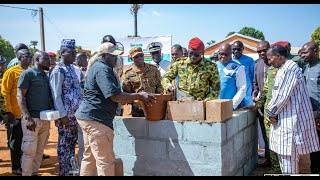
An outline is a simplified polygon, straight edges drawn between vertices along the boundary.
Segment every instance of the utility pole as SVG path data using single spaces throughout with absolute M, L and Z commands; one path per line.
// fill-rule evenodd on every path
M 39 13 L 40 25 L 40 29 L 41 45 L 41 51 L 45 51 L 45 43 L 44 28 L 43 13 L 43 8 L 39 7 Z

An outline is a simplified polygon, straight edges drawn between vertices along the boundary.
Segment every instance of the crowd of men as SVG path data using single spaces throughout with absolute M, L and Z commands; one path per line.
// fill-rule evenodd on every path
M 291 56 L 289 42 L 280 41 L 270 45 L 268 41 L 260 41 L 256 47 L 260 59 L 254 60 L 243 53 L 244 47 L 242 41 L 236 41 L 232 44 L 222 43 L 217 51 L 210 56 L 211 62 L 204 58 L 205 44 L 197 37 L 190 39 L 187 49 L 177 44 L 171 48 L 172 61 L 164 59 L 161 55 L 162 44 L 158 42 L 151 42 L 147 47 L 152 58 L 152 63 L 145 63 L 144 58 L 144 53 L 141 47 L 133 47 L 128 53 L 133 62 L 127 70 L 123 71 L 123 50 L 117 48 L 117 41 L 110 35 L 105 35 L 98 47 L 97 54 L 89 59 L 85 54 L 76 52 L 74 39 L 62 39 L 60 50 L 58 55 L 52 52 L 37 51 L 33 56 L 25 44 L 18 44 L 15 49 L 16 57 L 6 66 L 6 59 L 0 55 L 1 94 L 0 98 L 1 108 L 1 118 L 7 129 L 8 145 L 10 149 L 12 166 L 12 173 L 26 176 L 37 175 L 43 158 L 43 152 L 49 137 L 50 122 L 40 119 L 40 112 L 47 110 L 59 110 L 60 118 L 54 121 L 59 133 L 57 151 L 59 166 L 58 175 L 63 176 L 68 176 L 70 171 L 70 157 L 75 154 L 75 149 L 77 142 L 79 147 L 78 157 L 80 165 L 80 176 L 101 175 L 114 175 L 115 161 L 115 155 L 113 149 L 113 120 L 116 115 L 122 115 L 122 105 L 130 104 L 130 114 L 135 117 L 145 116 L 143 110 L 137 100 L 141 101 L 148 106 L 153 104 L 156 100 L 155 94 L 171 94 L 171 100 L 193 100 L 232 99 L 234 110 L 243 109 L 253 109 L 257 111 L 257 116 L 265 145 L 265 153 L 266 161 L 259 166 L 266 167 L 272 166 L 275 172 L 290 173 L 299 173 L 299 156 L 303 154 L 310 154 L 312 173 L 319 174 L 319 163 L 320 95 L 319 91 L 320 83 L 320 77 L 319 46 L 314 42 L 308 42 L 301 47 L 300 56 Z

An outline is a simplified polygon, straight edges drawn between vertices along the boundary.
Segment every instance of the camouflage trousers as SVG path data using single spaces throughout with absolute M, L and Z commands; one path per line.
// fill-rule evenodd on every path
M 271 168 L 274 173 L 281 173 L 281 170 L 278 158 L 277 153 L 273 152 L 275 151 L 270 150 L 270 156 L 271 164 Z M 270 125 L 267 120 L 266 118 L 267 118 L 266 112 L 266 108 L 264 108 L 264 121 L 266 132 L 267 137 L 269 140 L 270 130 Z M 267 104 L 264 106 L 267 107 Z

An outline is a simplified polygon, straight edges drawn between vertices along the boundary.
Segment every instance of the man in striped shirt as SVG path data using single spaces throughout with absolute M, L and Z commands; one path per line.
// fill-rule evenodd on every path
M 268 62 L 274 67 L 279 69 L 274 80 L 274 85 L 272 91 L 272 98 L 267 107 L 267 114 L 268 120 L 271 124 L 270 135 L 270 149 L 277 153 L 282 173 L 287 174 L 295 174 L 299 173 L 299 168 L 298 164 L 300 155 L 307 154 L 313 152 L 319 151 L 320 148 L 311 104 L 306 84 L 301 70 L 296 63 L 291 60 L 288 60 L 288 50 L 283 46 L 279 45 L 275 45 L 267 51 Z

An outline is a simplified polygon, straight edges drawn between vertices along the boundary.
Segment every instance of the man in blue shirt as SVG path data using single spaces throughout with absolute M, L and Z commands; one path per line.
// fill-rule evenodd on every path
M 232 45 L 233 59 L 234 61 L 239 63 L 245 67 L 246 81 L 247 88 L 246 95 L 241 103 L 241 107 L 249 107 L 254 105 L 252 98 L 253 85 L 254 75 L 254 71 L 255 61 L 250 57 L 243 54 L 244 46 L 242 42 L 240 41 L 235 41 Z
M 233 101 L 233 109 L 242 108 L 239 105 L 245 96 L 246 92 L 246 81 L 244 67 L 238 63 L 232 60 L 232 55 L 231 48 L 230 44 L 226 43 L 225 43 L 220 46 L 219 51 L 219 61 L 216 62 L 218 68 L 220 81 L 220 85 L 221 89 L 218 98 L 221 99 L 232 99 Z

